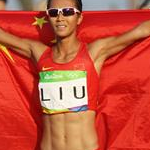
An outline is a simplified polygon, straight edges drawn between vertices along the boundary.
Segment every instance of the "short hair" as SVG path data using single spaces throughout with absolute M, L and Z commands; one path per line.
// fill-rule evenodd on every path
M 74 0 L 76 4 L 77 8 L 81 13 L 82 11 L 82 0 Z M 52 0 L 48 0 L 47 3 L 47 10 L 50 6 L 50 4 Z
M 139 7 L 139 9 L 141 9 L 149 5 L 150 5 L 150 0 L 145 0 Z

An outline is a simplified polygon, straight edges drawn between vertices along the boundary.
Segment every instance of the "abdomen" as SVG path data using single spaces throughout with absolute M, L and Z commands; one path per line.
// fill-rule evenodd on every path
M 91 150 L 95 149 L 98 147 L 97 140 L 97 135 L 95 129 L 95 112 L 93 111 L 82 111 L 84 112 L 72 113 L 68 113 L 52 115 L 44 115 L 44 127 L 43 127 L 45 131 L 43 133 L 43 142 L 44 140 L 48 142 L 45 142 L 45 143 L 49 149 L 42 149 L 45 150 Z M 48 137 L 49 141 L 46 139 L 44 139 Z

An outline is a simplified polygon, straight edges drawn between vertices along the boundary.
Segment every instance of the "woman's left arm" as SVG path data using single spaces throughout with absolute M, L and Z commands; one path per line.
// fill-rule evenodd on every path
M 142 23 L 130 30 L 118 36 L 112 36 L 107 38 L 99 39 L 90 44 L 90 46 L 93 52 L 92 52 L 95 58 L 95 59 L 99 59 L 101 56 L 104 59 L 106 59 L 113 55 L 117 54 L 118 53 L 136 41 L 140 39 L 145 38 L 149 36 L 150 36 L 150 20 L 149 20 Z

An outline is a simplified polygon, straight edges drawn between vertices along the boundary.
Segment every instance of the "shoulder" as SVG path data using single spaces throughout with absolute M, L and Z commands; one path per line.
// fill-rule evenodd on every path
M 112 37 L 105 37 L 107 38 L 103 38 L 95 40 L 92 42 L 87 45 L 89 45 L 89 49 L 92 50 L 96 50 L 100 52 L 102 52 L 110 43 L 112 39 Z
M 49 47 L 49 46 L 45 44 L 40 41 L 32 41 L 31 44 L 31 48 L 32 54 L 36 61 L 40 60 L 39 59 L 42 55 Z
M 89 53 L 91 56 L 93 60 L 102 59 L 104 59 L 104 56 L 105 52 L 104 54 L 105 50 L 104 52 L 105 46 L 105 45 L 109 43 L 106 43 L 106 39 L 99 39 L 97 40 L 96 40 L 92 42 L 87 44 L 88 49 Z
M 108 37 L 107 37 L 96 40 L 89 44 L 89 50 L 92 54 L 93 52 L 94 57 L 96 57 L 96 59 L 103 59 L 103 60 L 108 58 L 110 51 L 110 49 L 114 49 L 113 48 L 118 46 L 116 45 L 115 44 L 115 43 L 117 40 L 115 36 L 110 36 Z

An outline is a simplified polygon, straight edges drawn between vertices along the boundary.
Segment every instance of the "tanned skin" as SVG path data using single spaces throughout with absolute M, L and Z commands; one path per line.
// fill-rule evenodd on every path
M 98 139 L 97 134 L 95 128 L 95 111 L 89 110 L 76 113 L 62 113 L 53 115 L 49 115 L 43 114 L 43 135 L 41 143 L 41 150 L 94 150 L 98 148 Z M 76 32 L 77 26 L 81 24 L 83 18 L 82 13 L 67 17 L 63 16 L 61 13 L 56 17 L 49 18 L 50 22 L 56 36 L 57 42 L 52 48 L 53 50 L 53 58 L 54 62 L 61 63 L 66 63 L 74 59 L 77 53 L 79 48 L 80 42 L 76 36 Z M 131 30 L 121 35 L 117 36 L 107 37 L 109 38 L 98 39 L 88 45 L 89 54 L 93 61 L 96 70 L 98 74 L 100 74 L 101 68 L 105 60 L 111 56 L 116 54 L 123 50 L 128 46 L 138 40 L 150 36 L 150 22 L 149 20 L 140 24 Z M 43 52 L 49 47 L 41 42 L 27 39 L 23 39 L 14 35 L 8 33 L 0 29 L 0 43 L 12 48 L 15 51 L 29 58 L 33 58 L 37 63 Z M 52 0 L 50 7 L 56 8 L 71 7 L 76 7 L 74 0 Z

